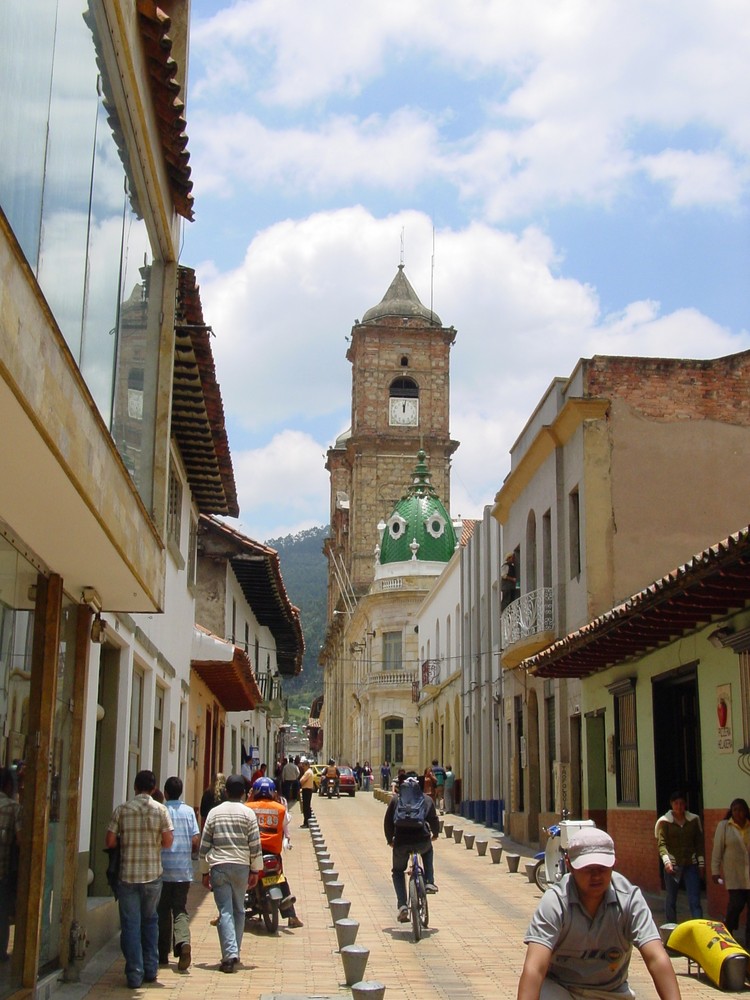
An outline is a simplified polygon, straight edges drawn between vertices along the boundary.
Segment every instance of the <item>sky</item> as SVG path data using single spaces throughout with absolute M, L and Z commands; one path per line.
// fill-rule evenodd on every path
M 750 114 L 750 28 L 746 0 L 475 0 L 382 0 L 368 5 L 345 0 L 193 0 L 186 116 L 196 220 L 185 225 L 180 262 L 195 269 L 221 387 L 240 506 L 239 529 L 262 541 L 327 523 L 329 507 L 325 451 L 350 424 L 351 368 L 345 357 L 351 326 L 386 293 L 400 262 L 421 301 L 458 332 L 451 356 L 451 435 L 461 443 L 452 463 L 451 515 L 479 517 L 510 471 L 509 451 L 553 378 L 570 375 L 578 359 L 598 354 L 700 358 L 718 357 L 750 348 Z

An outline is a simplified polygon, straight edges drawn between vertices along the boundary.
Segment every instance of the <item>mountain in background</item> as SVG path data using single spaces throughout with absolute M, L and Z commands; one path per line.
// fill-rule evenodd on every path
M 268 540 L 264 543 L 278 552 L 283 581 L 290 600 L 299 609 L 305 645 L 302 673 L 296 678 L 285 678 L 283 684 L 284 694 L 288 697 L 290 709 L 303 705 L 310 706 L 314 698 L 323 693 L 323 673 L 318 664 L 318 655 L 325 636 L 327 604 L 327 583 L 328 563 L 323 551 L 323 542 L 330 532 L 328 527 L 316 527 L 292 535 Z

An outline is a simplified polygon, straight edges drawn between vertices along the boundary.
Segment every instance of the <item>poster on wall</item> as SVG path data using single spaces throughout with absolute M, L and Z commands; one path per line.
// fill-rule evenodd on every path
M 716 694 L 717 732 L 717 748 L 719 753 L 728 754 L 733 752 L 731 698 L 731 684 L 717 685 Z

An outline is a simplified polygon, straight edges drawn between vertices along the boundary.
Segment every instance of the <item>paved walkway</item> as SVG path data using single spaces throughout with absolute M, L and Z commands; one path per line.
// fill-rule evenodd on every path
M 522 937 L 540 895 L 523 872 L 510 874 L 504 858 L 499 865 L 445 836 L 435 843 L 438 895 L 430 897 L 430 926 L 419 945 L 412 942 L 410 925 L 397 923 L 390 874 L 390 854 L 381 831 L 385 806 L 370 794 L 358 793 L 355 799 L 313 799 L 315 813 L 351 908 L 349 916 L 360 924 L 356 943 L 371 949 L 364 978 L 386 984 L 386 1000 L 399 998 L 461 1000 L 514 998 L 525 952 Z M 159 982 L 134 992 L 126 988 L 117 939 L 83 970 L 83 984 L 58 987 L 54 1000 L 76 1000 L 88 986 L 88 1000 L 158 994 L 160 1000 L 243 998 L 249 1000 L 310 997 L 321 998 L 352 996 L 345 984 L 336 936 L 308 830 L 299 829 L 299 809 L 295 805 L 292 818 L 293 848 L 285 857 L 285 866 L 304 928 L 290 931 L 282 924 L 279 934 L 272 938 L 259 926 L 248 927 L 242 947 L 242 968 L 232 976 L 219 972 L 220 955 L 216 931 L 209 923 L 215 912 L 212 896 L 195 883 L 190 900 L 193 964 L 187 975 L 178 973 L 175 964 L 160 970 Z M 716 988 L 688 974 L 685 958 L 673 960 L 684 1000 L 722 996 Z M 637 951 L 631 964 L 631 983 L 640 999 L 655 997 L 655 991 Z M 453 817 L 455 824 L 492 842 L 496 834 L 482 826 Z

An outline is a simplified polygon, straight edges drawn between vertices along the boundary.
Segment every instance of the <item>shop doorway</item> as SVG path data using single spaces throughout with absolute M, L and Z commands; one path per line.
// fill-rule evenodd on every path
M 686 791 L 688 798 L 688 808 L 701 816 L 703 809 L 700 720 L 696 663 L 653 679 L 653 700 L 656 806 L 658 816 L 669 808 L 669 795 L 676 790 Z

